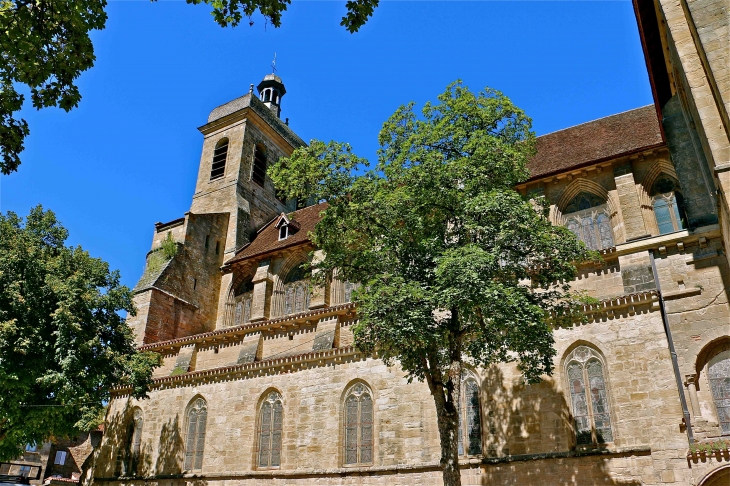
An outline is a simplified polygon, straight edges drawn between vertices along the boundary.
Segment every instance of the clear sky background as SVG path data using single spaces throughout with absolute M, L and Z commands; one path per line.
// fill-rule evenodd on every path
M 106 29 L 93 34 L 97 65 L 82 75 L 79 83 L 83 98 L 78 108 L 68 113 L 55 109 L 23 111 L 31 129 L 18 173 L 0 178 L 0 212 L 14 211 L 24 216 L 37 203 L 53 210 L 70 232 L 69 244 L 79 245 L 121 271 L 123 282 L 132 288 L 142 273 L 155 222 L 179 218 L 190 208 L 203 136 L 197 131 L 213 108 L 246 93 L 251 82 L 257 84 L 268 72 L 275 51 L 278 71 L 288 90 L 282 102 L 282 117 L 290 118 L 290 127 L 304 139 L 349 141 L 358 155 L 374 160 L 381 123 L 402 103 L 432 101 L 450 82 L 460 78 L 473 90 L 488 86 L 501 90 L 531 116 L 538 135 L 653 103 L 631 1 L 499 2 L 382 1 L 371 20 L 357 34 L 349 34 L 338 24 L 345 11 L 345 1 L 294 1 L 283 17 L 283 27 L 276 29 L 257 18 L 234 29 L 222 29 L 214 23 L 206 5 L 190 6 L 183 1 L 111 1 Z

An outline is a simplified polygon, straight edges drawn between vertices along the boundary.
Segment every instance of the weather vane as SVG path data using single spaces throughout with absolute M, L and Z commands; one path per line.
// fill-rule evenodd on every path
M 273 75 L 276 71 L 276 52 L 274 55 L 274 58 L 271 64 L 272 68 L 272 73 Z

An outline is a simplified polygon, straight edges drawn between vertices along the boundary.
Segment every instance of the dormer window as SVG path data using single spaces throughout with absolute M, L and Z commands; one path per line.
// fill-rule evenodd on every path
M 296 223 L 290 221 L 286 214 L 281 213 L 277 222 L 275 226 L 278 230 L 279 234 L 278 240 L 281 241 L 287 239 L 291 234 L 295 233 L 298 227 Z

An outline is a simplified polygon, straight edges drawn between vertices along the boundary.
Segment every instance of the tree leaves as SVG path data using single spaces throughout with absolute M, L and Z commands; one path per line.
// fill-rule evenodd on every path
M 16 458 L 26 443 L 41 443 L 53 436 L 71 436 L 96 426 L 111 386 L 132 386 L 134 396 L 143 397 L 151 384 L 151 370 L 161 362 L 157 353 L 136 353 L 132 333 L 119 311 L 134 312 L 130 290 L 120 284 L 118 272 L 110 271 L 107 263 L 91 256 L 79 247 L 65 247 L 67 232 L 57 221 L 54 214 L 39 207 L 33 208 L 25 221 L 13 212 L 0 216 L 0 318 L 0 387 L 4 392 L 0 397 L 0 460 Z

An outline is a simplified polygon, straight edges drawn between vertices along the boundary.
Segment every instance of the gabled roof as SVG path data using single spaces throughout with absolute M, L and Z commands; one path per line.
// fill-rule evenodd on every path
M 528 164 L 531 180 L 587 165 L 641 151 L 664 144 L 657 113 L 654 105 L 649 105 L 613 115 L 541 136 L 537 138 L 537 154 Z
M 289 220 L 289 224 L 298 230 L 290 233 L 286 239 L 279 240 L 278 225 L 283 215 L 276 216 L 258 232 L 252 242 L 240 249 L 235 256 L 226 262 L 226 266 L 274 251 L 307 243 L 309 242 L 309 232 L 313 231 L 316 224 L 320 219 L 320 213 L 329 207 L 327 203 L 322 203 L 304 208 L 284 216 Z

